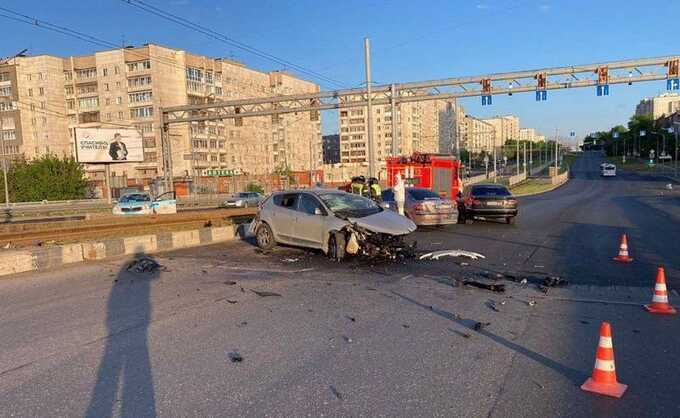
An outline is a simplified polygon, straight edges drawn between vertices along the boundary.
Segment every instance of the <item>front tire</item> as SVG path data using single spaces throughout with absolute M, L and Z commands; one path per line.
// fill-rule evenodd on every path
M 273 233 L 269 225 L 263 222 L 258 226 L 256 233 L 257 246 L 263 250 L 271 250 L 276 244 Z
M 513 224 L 514 222 L 514 217 L 506 217 L 506 224 Z
M 332 232 L 329 239 L 328 256 L 332 259 L 337 261 L 341 261 L 345 257 L 346 241 L 345 235 L 341 232 Z

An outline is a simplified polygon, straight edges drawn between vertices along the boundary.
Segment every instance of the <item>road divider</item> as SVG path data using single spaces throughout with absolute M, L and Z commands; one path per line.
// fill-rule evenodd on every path
M 135 254 L 146 254 L 224 242 L 232 240 L 236 237 L 234 225 L 203 228 L 190 230 L 161 232 L 153 234 L 88 241 L 77 243 L 47 246 L 35 248 L 16 250 L 5 250 L 0 253 L 0 276 L 32 271 L 41 271 L 79 262 L 99 260 Z

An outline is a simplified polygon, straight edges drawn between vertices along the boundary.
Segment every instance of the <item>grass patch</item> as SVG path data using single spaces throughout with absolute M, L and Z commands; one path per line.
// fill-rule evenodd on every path
M 530 179 L 511 188 L 511 192 L 515 195 L 532 194 L 536 194 L 545 192 L 550 190 L 555 187 L 548 180 L 547 182 L 543 179 Z

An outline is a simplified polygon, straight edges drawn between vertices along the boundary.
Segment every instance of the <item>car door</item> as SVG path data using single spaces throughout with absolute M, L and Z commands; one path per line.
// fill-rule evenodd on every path
M 269 219 L 266 219 L 269 223 L 277 239 L 288 242 L 293 240 L 292 233 L 294 228 L 297 211 L 297 201 L 300 193 L 286 193 L 284 194 L 275 196 L 273 201 L 274 205 L 274 210 L 271 211 Z
M 317 198 L 311 194 L 305 193 L 300 193 L 297 203 L 297 209 L 293 237 L 298 244 L 310 247 L 319 248 L 322 246 L 325 233 L 324 227 L 324 223 L 327 213 Z

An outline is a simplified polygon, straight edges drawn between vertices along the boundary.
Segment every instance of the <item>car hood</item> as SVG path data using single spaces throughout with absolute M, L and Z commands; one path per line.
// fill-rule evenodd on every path
M 147 202 L 133 201 L 131 202 L 120 202 L 116 204 L 117 207 L 124 208 L 129 208 L 142 207 L 146 205 L 151 205 L 152 202 Z
M 351 222 L 361 227 L 376 233 L 383 233 L 393 235 L 404 235 L 412 232 L 416 230 L 416 226 L 411 220 L 392 211 L 388 210 L 383 210 L 383 211 L 369 216 L 358 218 L 346 218 Z

